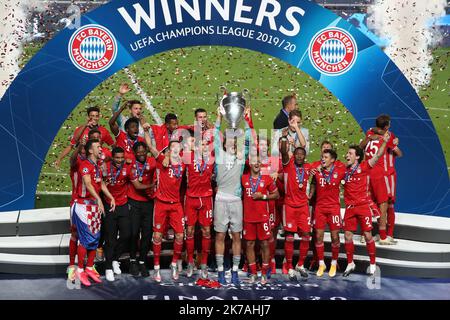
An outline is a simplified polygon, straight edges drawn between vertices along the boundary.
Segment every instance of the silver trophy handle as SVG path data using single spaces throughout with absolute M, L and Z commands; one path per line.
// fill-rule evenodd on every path
M 250 93 L 248 89 L 243 89 L 242 95 L 246 101 L 247 102 L 247 106 L 249 106 L 250 105 L 251 97 Z

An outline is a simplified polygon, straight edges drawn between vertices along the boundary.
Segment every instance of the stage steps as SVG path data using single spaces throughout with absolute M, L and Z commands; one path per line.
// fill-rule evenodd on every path
M 69 222 L 69 208 L 57 208 L 55 209 L 45 209 L 0 213 L 0 272 L 7 273 L 30 274 L 45 274 L 64 273 L 68 264 Z M 446 218 L 397 213 L 395 234 L 398 244 L 393 246 L 383 246 L 377 245 L 377 262 L 382 270 L 382 274 L 391 275 L 440 278 L 445 277 L 450 279 L 450 219 Z M 357 232 L 354 237 L 355 249 L 355 259 L 359 271 L 364 272 L 369 263 L 365 244 L 360 244 L 360 236 Z M 161 262 L 162 267 L 168 267 L 171 259 L 173 245 L 172 241 L 164 241 Z M 280 269 L 284 253 L 284 238 L 278 236 L 277 249 L 277 265 Z M 346 262 L 344 248 L 344 237 L 341 232 L 341 248 L 339 262 L 341 269 L 345 268 Z M 325 244 L 326 258 L 331 250 L 330 234 L 326 231 L 325 238 Z M 152 268 L 152 257 L 150 253 L 147 265 Z M 299 237 L 295 236 L 295 250 L 299 245 Z M 126 254 L 122 258 L 125 269 L 127 269 Z M 295 251 L 294 260 L 295 264 L 299 252 Z M 305 265 L 309 265 L 311 251 Z M 103 269 L 101 263 L 98 268 Z

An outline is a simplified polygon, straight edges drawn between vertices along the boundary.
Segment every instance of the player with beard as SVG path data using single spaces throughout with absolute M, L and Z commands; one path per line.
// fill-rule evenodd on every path
M 107 188 L 113 196 L 116 201 L 116 208 L 113 212 L 109 212 L 111 203 L 106 197 L 105 202 L 105 209 L 107 213 L 103 219 L 105 244 L 106 270 L 105 274 L 108 281 L 114 281 L 114 274 L 121 274 L 120 263 L 117 261 L 126 248 L 130 241 L 132 230 L 132 223 L 128 202 L 128 189 L 133 187 L 136 191 L 152 188 L 150 184 L 146 185 L 139 182 L 133 175 L 132 166 L 125 163 L 124 150 L 119 147 L 115 147 L 112 152 L 112 160 L 103 165 L 103 174 L 106 179 Z M 150 236 L 147 236 L 148 248 L 150 244 Z M 143 249 L 142 254 L 145 255 L 145 245 L 142 245 Z M 117 239 L 118 234 L 121 236 Z M 143 159 L 138 156 L 141 161 Z
M 55 167 L 59 168 L 62 160 L 71 152 L 76 145 L 79 140 L 84 138 L 86 141 L 89 140 L 88 135 L 91 130 L 95 129 L 99 131 L 101 136 L 100 141 L 105 143 L 111 146 L 115 143 L 107 129 L 100 125 L 99 126 L 100 113 L 100 109 L 97 107 L 91 107 L 87 109 L 88 118 L 86 124 L 82 126 L 76 128 L 70 142 L 70 146 L 68 146 L 63 150 L 58 158 L 55 162 Z
M 297 279 L 296 272 L 300 273 L 301 277 L 307 278 L 308 274 L 304 266 L 304 261 L 307 255 L 310 243 L 310 235 L 311 229 L 310 216 L 308 202 L 309 198 L 306 192 L 310 173 L 311 166 L 305 163 L 306 151 L 303 147 L 297 147 L 293 153 L 293 157 L 290 158 L 288 147 L 287 129 L 283 131 L 281 142 L 281 151 L 284 170 L 285 200 L 283 211 L 283 225 L 285 232 L 285 254 L 289 277 L 292 281 Z M 299 252 L 299 259 L 294 271 L 292 267 L 292 262 L 294 246 L 294 233 L 298 233 L 301 238 Z
M 125 152 L 125 159 L 127 163 L 133 163 L 135 160 L 135 155 L 133 151 L 134 145 L 139 142 L 145 142 L 144 138 L 143 138 L 138 135 L 139 131 L 139 118 L 130 118 L 124 123 L 125 131 L 121 131 L 117 123 L 117 120 L 120 115 L 127 106 L 125 103 L 113 116 L 109 121 L 110 128 L 116 139 L 116 146 L 122 148 Z
M 79 241 L 77 253 L 78 257 L 78 268 L 76 274 L 83 285 L 87 286 L 91 285 L 88 277 L 98 283 L 102 281 L 94 271 L 93 268 L 96 250 L 100 236 L 100 232 L 101 222 L 100 217 L 105 211 L 102 200 L 99 195 L 100 191 L 110 200 L 112 212 L 115 208 L 115 200 L 107 188 L 103 178 L 101 169 L 99 167 L 98 162 L 100 151 L 100 142 L 97 140 L 89 140 L 85 147 L 86 159 L 80 164 L 78 173 L 82 180 L 78 185 L 77 198 L 72 206 L 72 218 L 77 230 Z M 84 270 L 84 258 L 87 254 L 88 260 L 86 266 L 86 270 Z
M 346 207 L 344 219 L 345 241 L 345 246 L 348 264 L 343 276 L 348 277 L 355 269 L 355 265 L 353 261 L 354 248 L 353 239 L 353 234 L 357 229 L 358 222 L 364 234 L 366 245 L 370 260 L 369 274 L 373 275 L 376 270 L 376 252 L 375 243 L 371 233 L 372 227 L 372 213 L 369 204 L 369 194 L 368 190 L 369 186 L 369 177 L 370 171 L 384 154 L 386 146 L 391 137 L 387 131 L 383 138 L 383 142 L 377 152 L 371 159 L 364 161 L 364 151 L 358 146 L 350 146 L 346 156 L 346 161 L 347 167 L 345 176 L 343 181 L 344 185 L 344 199 Z
M 310 197 L 315 194 L 316 198 L 315 202 L 314 217 L 314 225 L 316 240 L 315 246 L 319 263 L 319 267 L 316 275 L 321 278 L 326 268 L 324 260 L 324 233 L 327 223 L 331 232 L 332 248 L 332 259 L 329 276 L 334 278 L 336 271 L 340 245 L 339 232 L 341 228 L 340 199 L 340 186 L 345 174 L 345 167 L 336 165 L 337 155 L 335 151 L 330 149 L 325 149 L 322 153 L 321 165 L 318 170 L 314 170 L 313 176 L 316 183 L 311 183 Z

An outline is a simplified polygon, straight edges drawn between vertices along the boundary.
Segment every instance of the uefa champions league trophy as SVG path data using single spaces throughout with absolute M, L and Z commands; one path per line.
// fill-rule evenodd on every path
M 223 97 L 220 101 L 221 110 L 225 119 L 228 123 L 231 129 L 236 130 L 238 127 L 243 117 L 245 109 L 247 104 L 247 100 L 250 101 L 250 95 L 248 90 L 244 89 L 242 93 L 235 92 L 227 93 L 227 89 L 223 86 L 219 87 L 223 92 Z

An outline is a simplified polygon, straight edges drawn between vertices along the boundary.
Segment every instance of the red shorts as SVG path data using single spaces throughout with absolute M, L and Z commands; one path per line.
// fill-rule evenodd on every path
M 372 212 L 372 217 L 374 217 L 378 219 L 381 215 L 380 209 L 379 208 L 375 202 L 371 200 L 370 201 L 369 206 Z
M 172 227 L 175 233 L 184 233 L 184 218 L 183 209 L 181 203 L 171 203 L 163 202 L 155 198 L 154 206 L 153 227 L 154 232 L 164 233 L 167 221 L 169 221 L 170 226 Z
M 340 230 L 342 225 L 340 213 L 340 207 L 316 207 L 314 210 L 314 229 L 324 230 L 328 223 L 330 231 Z
M 271 236 L 270 221 L 264 222 L 253 223 L 244 221 L 243 228 L 243 236 L 244 240 L 251 241 L 259 240 L 262 241 L 270 239 Z
M 397 184 L 397 175 L 394 171 L 394 173 L 390 175 L 385 177 L 385 180 L 387 187 L 389 201 L 390 199 L 392 203 L 395 203 L 396 198 Z
M 186 224 L 189 226 L 195 226 L 198 220 L 202 227 L 207 227 L 212 225 L 213 217 L 213 208 L 212 197 L 192 197 L 186 196 L 185 201 L 184 212 L 185 210 Z
M 359 223 L 363 232 L 368 232 L 372 230 L 372 212 L 369 205 L 365 204 L 366 205 L 352 206 L 347 206 L 346 211 L 345 209 L 344 223 L 343 223 L 345 231 L 350 231 L 354 232 L 357 231 L 357 225 L 359 221 Z
M 298 232 L 299 229 L 302 232 L 311 232 L 311 222 L 309 208 L 308 203 L 300 207 L 292 207 L 288 205 L 283 205 L 283 226 L 285 231 L 292 232 Z
M 388 189 L 386 181 L 384 176 L 379 178 L 374 178 L 370 177 L 370 190 L 373 198 L 376 203 L 379 204 L 383 203 L 388 201 L 389 197 L 388 196 Z

